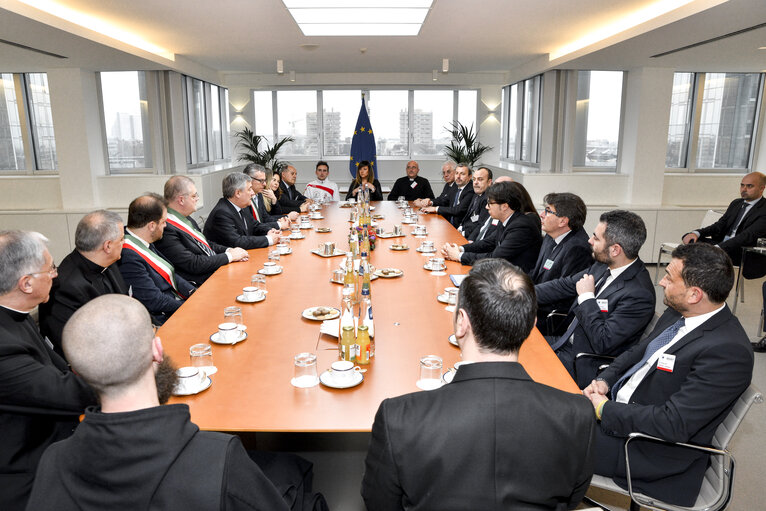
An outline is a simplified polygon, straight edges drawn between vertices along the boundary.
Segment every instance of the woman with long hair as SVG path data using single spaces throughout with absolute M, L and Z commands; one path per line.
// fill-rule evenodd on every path
M 349 189 L 346 195 L 346 200 L 352 197 L 357 197 L 359 192 L 365 187 L 370 190 L 370 201 L 384 201 L 380 184 L 371 171 L 371 165 L 369 161 L 362 161 L 357 168 L 357 173 L 355 178 L 349 186 Z

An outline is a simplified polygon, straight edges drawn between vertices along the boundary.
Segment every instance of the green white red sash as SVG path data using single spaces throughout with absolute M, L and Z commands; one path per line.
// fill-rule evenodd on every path
M 167 223 L 168 223 L 181 230 L 192 237 L 212 250 L 212 249 L 202 233 L 198 231 L 188 219 L 169 207 L 167 210 Z
M 137 238 L 126 232 L 123 248 L 126 248 L 135 252 L 151 266 L 160 276 L 172 286 L 174 292 L 181 298 L 186 299 L 187 297 L 182 294 L 179 290 L 177 283 L 173 265 L 169 262 L 157 254 L 149 250 L 147 246 Z
M 308 185 L 307 183 L 307 187 L 312 187 L 317 188 L 326 192 L 332 197 L 334 197 L 334 193 L 333 189 L 322 185 L 309 183 Z

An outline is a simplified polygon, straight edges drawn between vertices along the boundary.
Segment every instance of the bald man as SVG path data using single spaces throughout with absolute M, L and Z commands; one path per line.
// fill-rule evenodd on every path
M 686 234 L 681 238 L 684 244 L 699 242 L 711 243 L 720 247 L 729 255 L 734 265 L 740 265 L 743 247 L 756 246 L 758 237 L 766 237 L 766 201 L 763 197 L 764 188 L 766 188 L 766 175 L 760 172 L 752 172 L 743 177 L 740 186 L 740 198 L 731 202 L 723 216 L 713 224 Z
M 415 161 L 408 161 L 406 168 L 406 175 L 396 180 L 388 196 L 388 200 L 397 200 L 400 196 L 404 197 L 408 201 L 412 201 L 425 199 L 434 200 L 434 195 L 429 180 L 418 175 L 419 171 L 419 164 Z
M 161 341 L 154 334 L 149 314 L 138 301 L 123 295 L 104 295 L 81 307 L 66 324 L 63 335 L 64 350 L 75 371 L 97 391 L 102 406 L 87 408 L 85 417 L 72 437 L 56 444 L 45 452 L 36 477 L 28 509 L 41 510 L 124 509 L 288 509 L 287 505 L 271 482 L 248 456 L 238 437 L 212 432 L 202 432 L 191 422 L 188 404 L 161 405 L 169 398 L 177 380 L 175 369 L 163 352 Z

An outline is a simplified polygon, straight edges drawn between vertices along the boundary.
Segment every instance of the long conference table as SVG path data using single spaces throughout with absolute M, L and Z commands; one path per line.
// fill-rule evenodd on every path
M 320 333 L 320 322 L 303 319 L 302 310 L 314 306 L 340 307 L 342 287 L 329 279 L 344 257 L 323 258 L 310 252 L 323 242 L 332 241 L 341 249 L 347 249 L 350 210 L 333 203 L 322 207 L 323 220 L 312 220 L 313 227 L 332 227 L 330 234 L 304 228 L 305 239 L 291 241 L 292 254 L 281 257 L 282 274 L 267 277 L 268 294 L 264 301 L 251 304 L 235 302 L 238 295 L 267 259 L 268 249 L 249 250 L 250 261 L 227 264 L 210 277 L 158 331 L 166 353 L 180 366 L 189 365 L 189 346 L 206 342 L 222 321 L 224 306 L 240 305 L 249 338 L 233 346 L 211 344 L 217 373 L 212 375 L 213 385 L 197 395 L 172 398 L 171 402 L 187 403 L 190 407 L 192 420 L 203 430 L 239 432 L 370 432 L 376 410 L 383 399 L 417 391 L 420 357 L 432 354 L 441 356 L 446 370 L 460 360 L 460 350 L 447 341 L 453 331 L 452 314 L 436 298 L 450 283 L 449 274 L 466 274 L 471 267 L 448 261 L 444 276 L 435 276 L 422 267 L 429 258 L 415 250 L 423 239 L 412 237 L 412 225 L 403 225 L 405 238 L 378 239 L 370 261 L 376 268 L 395 267 L 403 270 L 403 277 L 373 280 L 371 293 L 375 325 L 375 354 L 361 385 L 347 389 L 331 389 L 321 384 L 307 389 L 293 387 L 290 382 L 294 372 L 293 356 L 301 352 L 315 352 L 320 374 L 338 359 L 337 338 Z M 570 392 L 580 391 L 540 333 L 535 328 L 520 350 L 519 361 L 535 381 Z M 418 222 L 427 225 L 428 237 L 438 248 L 445 242 L 465 243 L 465 239 L 440 215 L 418 215 Z M 376 221 L 387 232 L 402 221 L 402 213 L 393 202 L 374 203 L 375 213 L 385 217 Z M 406 243 L 411 249 L 395 252 L 388 247 L 393 243 Z

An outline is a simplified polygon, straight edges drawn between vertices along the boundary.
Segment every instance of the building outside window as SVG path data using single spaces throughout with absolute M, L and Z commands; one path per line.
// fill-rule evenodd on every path
M 615 71 L 577 71 L 577 92 L 575 114 L 573 166 L 593 168 L 617 168 L 623 85 L 623 72 Z
M 128 71 L 124 72 L 101 72 L 100 76 L 104 125 L 106 132 L 106 138 L 109 167 L 111 171 L 128 171 L 132 169 L 148 169 L 153 167 L 152 156 L 151 139 L 149 135 L 148 106 L 146 73 L 142 71 Z

